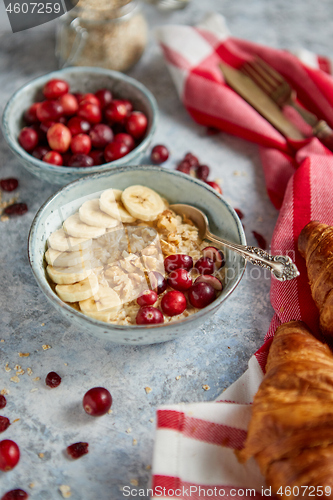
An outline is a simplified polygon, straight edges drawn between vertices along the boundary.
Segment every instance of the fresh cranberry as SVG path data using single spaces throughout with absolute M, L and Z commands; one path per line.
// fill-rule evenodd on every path
M 187 303 L 185 295 L 181 291 L 173 290 L 166 293 L 163 297 L 161 302 L 161 306 L 164 313 L 170 316 L 180 315 L 186 308 Z
M 81 133 L 87 133 L 90 131 L 91 127 L 90 123 L 82 118 L 75 116 L 70 119 L 67 125 L 72 135 L 73 136 L 77 135 Z
M 63 164 L 63 159 L 61 155 L 61 154 L 55 151 L 50 151 L 43 157 L 42 161 L 44 161 L 44 162 L 58 166 L 62 166 Z
M 10 422 L 8 418 L 6 417 L 0 416 L 0 433 L 4 432 L 10 425 Z
M 259 247 L 264 250 L 267 248 L 267 243 L 265 238 L 259 233 L 255 231 L 252 231 L 252 233 L 256 240 Z
M 197 167 L 199 165 L 199 161 L 198 158 L 191 153 L 187 153 L 184 157 L 184 160 L 189 162 L 192 168 L 193 167 Z
M 50 387 L 50 388 L 54 388 L 59 386 L 61 382 L 61 377 L 55 372 L 49 372 L 46 377 L 45 381 L 46 385 Z
M 129 100 L 123 99 L 122 98 L 122 102 L 125 106 L 127 110 L 127 116 L 129 116 L 129 115 L 133 110 L 133 105 Z
M 102 387 L 95 387 L 86 392 L 83 398 L 83 407 L 86 413 L 93 416 L 101 416 L 107 413 L 111 407 L 112 403 L 112 398 L 110 392 L 106 389 Z
M 95 106 L 101 107 L 99 99 L 93 94 L 91 93 L 87 93 L 86 95 L 85 93 L 80 101 L 80 105 L 84 103 L 87 104 L 87 103 L 97 105 Z
M 212 286 L 215 290 L 220 291 L 221 291 L 223 287 L 221 282 L 217 277 L 210 275 L 201 275 L 195 280 L 194 284 L 200 283 L 203 282 L 203 283 L 207 283 Z
M 126 122 L 126 129 L 129 134 L 136 139 L 139 139 L 143 137 L 147 129 L 148 122 L 147 118 L 142 112 L 138 111 L 133 111 L 129 116 Z
M 197 168 L 196 172 L 197 178 L 203 181 L 207 181 L 210 171 L 209 167 L 206 165 L 199 165 Z
M 195 267 L 200 273 L 201 274 L 213 274 L 215 269 L 214 262 L 214 261 L 207 257 L 202 257 L 196 262 Z
M 127 107 L 125 103 L 121 100 L 113 100 L 105 109 L 104 113 L 107 121 L 112 124 L 121 122 L 127 117 L 128 113 Z
M 220 194 L 222 194 L 222 190 L 220 186 L 216 182 L 212 181 L 205 181 L 208 185 L 214 189 Z
M 143 306 L 149 306 L 154 305 L 157 300 L 158 296 L 156 292 L 152 290 L 145 290 L 137 299 L 137 301 L 138 305 Z
M 60 124 L 66 125 L 67 123 L 67 117 L 63 116 L 62 116 L 58 119 L 58 123 L 62 123 Z
M 234 209 L 238 216 L 241 221 L 244 217 L 244 214 L 243 213 L 240 209 L 236 208 L 234 208 Z
M 216 296 L 216 292 L 212 285 L 202 282 L 197 282 L 189 289 L 188 294 L 189 300 L 193 307 L 200 309 L 208 305 L 215 300 Z
M 4 395 L 0 395 L 0 409 L 6 408 L 5 407 L 7 403 L 7 401 Z
M 30 497 L 29 496 L 24 490 L 20 489 L 16 489 L 8 492 L 0 499 L 3 500 L 26 500 Z
M 110 90 L 106 89 L 99 89 L 95 94 L 95 95 L 99 102 L 102 109 L 103 109 L 111 103 L 112 99 L 112 94 Z
M 46 138 L 47 133 L 50 128 L 58 122 L 50 120 L 49 121 L 41 122 L 39 128 L 39 130 L 43 137 Z
M 169 286 L 176 290 L 181 291 L 185 291 L 189 289 L 192 285 L 192 281 L 191 277 L 188 272 L 184 269 L 177 269 L 173 271 L 172 271 L 168 278 L 167 282 Z
M 69 129 L 65 125 L 57 123 L 48 129 L 47 136 L 48 144 L 52 150 L 62 153 L 66 152 L 70 146 L 72 137 Z
M 215 247 L 211 246 L 207 247 L 205 247 L 202 251 L 203 257 L 211 260 L 215 263 L 214 264 L 215 269 L 219 269 L 225 265 L 225 257 L 223 252 L 219 249 Z M 209 273 L 202 273 L 205 274 L 211 274 Z
M 165 258 L 164 262 L 165 270 L 169 273 L 174 270 L 177 269 L 184 269 L 188 271 L 193 267 L 193 260 L 191 256 L 184 254 L 175 254 L 173 255 L 169 255 L 169 256 Z
M 164 162 L 168 159 L 169 155 L 169 152 L 167 148 L 163 145 L 157 145 L 152 149 L 151 156 L 151 161 L 155 164 L 160 164 Z
M 92 144 L 89 135 L 85 134 L 78 134 L 72 138 L 70 145 L 71 150 L 73 154 L 82 154 L 87 155 L 90 153 Z
M 106 162 L 111 162 L 121 158 L 128 154 L 130 151 L 128 147 L 123 143 L 119 143 L 111 142 L 111 143 L 107 145 L 104 151 L 104 155 Z
M 0 470 L 6 472 L 14 468 L 17 464 L 19 460 L 20 456 L 20 452 L 19 448 L 15 442 L 9 439 L 0 441 Z
M 4 209 L 4 213 L 7 215 L 24 215 L 28 210 L 28 208 L 26 204 L 24 203 L 15 203 L 9 206 L 8 206 Z
M 112 141 L 113 137 L 113 133 L 111 129 L 108 125 L 104 124 L 98 124 L 94 125 L 90 132 L 90 136 L 92 147 L 100 149 L 104 148 Z
M 79 105 L 77 100 L 75 96 L 73 94 L 67 93 L 60 97 L 59 101 L 63 108 L 63 112 L 65 116 L 70 116 L 75 115 L 78 110 Z
M 73 94 L 77 100 L 79 104 L 83 101 L 85 94 L 81 93 L 73 93 Z
M 14 178 L 6 178 L 8 179 L 4 179 L 0 180 L 0 186 L 3 191 L 10 192 L 15 190 L 18 186 L 18 180 Z
M 92 158 L 94 167 L 95 166 L 98 166 L 104 164 L 105 162 L 104 156 L 104 152 L 100 150 L 94 150 L 89 153 L 89 156 Z
M 159 324 L 164 322 L 164 318 L 162 312 L 158 309 L 154 307 L 150 306 L 143 306 L 145 307 L 141 307 L 137 314 L 136 319 L 136 324 L 141 325 L 146 325 Z
M 167 283 L 163 275 L 156 271 L 150 271 L 148 275 L 149 280 L 151 288 L 154 291 L 159 295 L 165 291 L 167 287 Z
M 34 103 L 28 108 L 24 114 L 24 118 L 25 120 L 29 125 L 38 123 L 39 121 L 38 117 L 37 116 L 37 108 L 39 107 L 40 103 Z
M 77 459 L 88 453 L 88 446 L 89 446 L 87 442 L 77 442 L 67 447 L 67 452 L 73 459 Z
M 47 100 L 48 99 L 56 99 L 69 92 L 69 86 L 67 82 L 63 80 L 59 79 L 52 79 L 46 83 L 43 89 L 43 93 Z
M 83 101 L 79 106 L 78 113 L 77 111 L 77 116 L 87 121 L 92 124 L 100 123 L 102 119 L 102 115 L 100 106 L 98 105 Z
M 50 151 L 50 148 L 47 146 L 36 146 L 38 147 L 34 149 L 32 153 L 33 156 L 39 160 L 42 160 L 45 155 Z
M 89 167 L 93 166 L 93 160 L 90 156 L 83 154 L 73 154 L 68 163 L 69 168 L 70 167 Z
M 180 171 L 181 172 L 186 174 L 190 174 L 191 168 L 191 166 L 189 162 L 185 160 L 184 160 L 178 164 L 176 168 L 176 170 Z
M 128 147 L 130 151 L 135 148 L 135 143 L 133 137 L 130 135 L 126 133 L 119 133 L 114 136 L 113 142 L 118 143 L 123 143 Z
M 32 152 L 30 151 L 34 150 L 37 145 L 39 140 L 37 132 L 32 128 L 30 127 L 24 127 L 20 132 L 18 139 L 19 142 L 23 149 L 27 151 L 28 152 Z
M 59 101 L 43 101 L 39 106 L 36 111 L 38 119 L 42 122 L 47 121 L 58 121 L 58 119 L 62 116 L 63 112 L 63 108 Z

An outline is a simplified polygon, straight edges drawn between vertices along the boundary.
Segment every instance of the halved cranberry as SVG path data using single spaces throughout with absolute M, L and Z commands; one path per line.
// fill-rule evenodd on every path
M 215 269 L 219 269 L 225 265 L 225 258 L 223 252 L 219 249 L 215 247 L 211 246 L 207 246 L 209 247 L 205 247 L 202 251 L 204 257 L 209 259 L 213 261 L 215 265 Z M 206 274 L 211 274 L 209 273 L 203 273 Z
M 151 289 L 157 293 L 159 295 L 165 291 L 167 287 L 167 283 L 163 275 L 156 271 L 152 271 L 148 273 L 148 277 Z
M 64 125 L 60 123 L 55 123 L 47 132 L 47 137 L 48 143 L 51 149 L 60 153 L 66 152 L 70 146 L 72 137 L 69 129 Z
M 223 287 L 221 282 L 217 277 L 210 275 L 201 275 L 195 280 L 194 284 L 200 283 L 203 282 L 203 283 L 207 283 L 212 286 L 215 290 L 220 291 L 221 291 Z
M 212 181 L 205 181 L 208 185 L 214 189 L 220 194 L 222 194 L 222 190 L 220 186 L 216 182 Z
M 59 153 L 55 151 L 50 151 L 43 157 L 42 161 L 58 166 L 62 166 L 63 164 L 63 159 L 60 153 Z
M 37 133 L 33 128 L 29 127 L 24 127 L 20 132 L 19 137 L 18 135 L 18 140 L 23 149 L 29 152 L 33 151 L 37 145 L 39 141 L 39 138 Z
M 36 146 L 38 147 L 33 150 L 32 154 L 34 157 L 40 160 L 42 160 L 45 155 L 50 151 L 50 148 L 47 146 Z
M 69 86 L 67 82 L 63 80 L 59 79 L 52 79 L 45 84 L 43 89 L 43 93 L 47 100 L 48 99 L 56 99 L 65 94 L 69 92 Z
M 77 442 L 67 447 L 67 452 L 73 459 L 77 459 L 88 453 L 88 448 L 89 444 L 86 442 Z
M 184 254 L 175 254 L 173 255 L 169 255 L 169 256 L 165 258 L 164 262 L 165 270 L 169 273 L 174 270 L 177 269 L 184 269 L 188 271 L 193 267 L 193 260 L 191 256 Z
M 128 113 L 128 111 L 125 103 L 121 100 L 114 100 L 106 107 L 104 112 L 106 120 L 111 124 L 121 122 L 127 117 Z
M 72 135 L 73 136 L 74 136 L 81 133 L 87 133 L 90 131 L 91 127 L 90 123 L 82 118 L 75 116 L 70 119 L 67 125 Z
M 0 441 L 0 470 L 6 472 L 14 468 L 17 464 L 20 458 L 20 451 L 18 445 L 13 441 L 8 439 Z
M 102 115 L 100 106 L 98 105 L 83 101 L 79 106 L 78 113 L 77 111 L 77 116 L 93 124 L 100 123 L 102 119 Z
M 90 103 L 89 104 L 97 105 L 95 106 L 101 107 L 99 99 L 93 94 L 91 93 L 87 93 L 83 95 L 81 100 L 80 101 L 80 105 L 84 103 L 86 104 Z
M 15 203 L 9 206 L 8 206 L 4 209 L 4 213 L 7 215 L 21 215 L 25 214 L 28 210 L 28 208 L 26 204 L 24 203 Z
M 69 168 L 70 167 L 89 167 L 93 166 L 93 161 L 92 157 L 89 156 L 84 154 L 73 154 L 68 163 Z
M 173 290 L 166 293 L 163 297 L 161 302 L 161 306 L 163 311 L 166 315 L 173 316 L 181 314 L 186 308 L 187 304 L 185 295 L 181 291 Z
M 188 295 L 190 303 L 196 308 L 201 308 L 205 307 L 215 300 L 216 296 L 216 292 L 212 285 L 202 282 L 198 282 L 193 285 L 188 291 Z
M 71 150 L 73 154 L 82 154 L 87 155 L 90 153 L 92 145 L 91 140 L 89 135 L 85 134 L 79 134 L 74 136 L 71 140 L 70 145 Z
M 244 217 L 244 214 L 243 213 L 240 209 L 236 208 L 234 208 L 234 209 L 238 216 L 241 221 Z
M 145 290 L 137 299 L 137 301 L 138 305 L 143 306 L 152 306 L 157 300 L 158 296 L 156 292 L 152 290 Z
M 10 425 L 10 422 L 8 418 L 6 417 L 0 416 L 0 433 L 4 432 Z
M 118 143 L 123 143 L 131 150 L 135 147 L 135 143 L 133 137 L 130 135 L 126 133 L 119 133 L 114 136 L 113 142 Z
M 75 115 L 75 114 L 78 110 L 79 105 L 77 100 L 76 98 L 73 94 L 67 93 L 60 97 L 59 101 L 63 108 L 63 112 L 65 116 L 70 116 Z
M 6 408 L 5 407 L 7 403 L 7 401 L 4 395 L 0 394 L 0 409 Z
M 93 416 L 101 416 L 107 413 L 111 407 L 112 403 L 112 398 L 110 392 L 106 389 L 102 387 L 94 387 L 86 392 L 83 398 L 83 407 L 86 413 Z
M 189 162 L 184 160 L 178 164 L 176 168 L 176 170 L 180 171 L 181 172 L 186 174 L 190 174 L 191 170 L 191 166 Z
M 164 322 L 164 318 L 162 312 L 158 309 L 154 307 L 150 306 L 143 306 L 145 307 L 141 307 L 137 314 L 136 319 L 136 324 L 141 325 L 159 324 Z
M 46 385 L 50 387 L 50 388 L 54 388 L 59 386 L 61 382 L 61 377 L 55 372 L 49 372 L 46 377 L 45 381 Z
M 99 89 L 95 94 L 96 97 L 99 101 L 101 108 L 103 109 L 111 103 L 112 99 L 112 94 L 110 90 L 106 89 Z
M 147 116 L 146 118 L 145 114 L 139 111 L 133 111 L 128 117 L 126 121 L 126 129 L 129 134 L 136 139 L 139 139 L 143 137 L 147 129 L 148 123 Z
M 190 274 L 184 269 L 177 269 L 173 271 L 172 271 L 168 278 L 167 282 L 169 286 L 176 290 L 181 291 L 185 291 L 189 289 L 192 285 L 192 280 Z
M 3 191 L 10 192 L 16 189 L 17 189 L 18 185 L 19 184 L 17 179 L 15 178 L 6 178 L 8 179 L 4 179 L 0 180 L 0 186 Z
M 104 152 L 100 150 L 94 150 L 90 152 L 89 155 L 92 159 L 93 160 L 93 164 L 94 166 L 98 166 L 104 164 L 105 162 L 104 156 Z
M 196 262 L 195 267 L 200 273 L 201 274 L 213 274 L 215 270 L 214 261 L 207 257 L 202 257 Z
M 1 500 L 27 500 L 29 497 L 28 493 L 21 489 L 16 489 L 14 490 L 9 491 L 3 496 L 2 496 Z
M 29 124 L 29 125 L 38 123 L 39 121 L 38 117 L 37 116 L 37 108 L 39 107 L 40 103 L 38 102 L 33 104 L 25 111 L 24 116 L 25 121 Z
M 98 124 L 94 125 L 89 134 L 90 136 L 92 146 L 95 148 L 101 149 L 106 147 L 112 140 L 113 138 L 113 134 L 112 130 L 108 125 L 100 123 L 101 124 Z
M 38 119 L 42 122 L 47 121 L 56 121 L 62 116 L 63 112 L 63 108 L 59 101 L 42 101 L 36 111 Z
M 259 247 L 264 250 L 267 248 L 267 243 L 265 238 L 259 233 L 255 231 L 252 231 L 252 233 L 256 240 Z
M 196 174 L 198 178 L 199 179 L 203 181 L 207 181 L 210 171 L 209 167 L 206 165 L 200 165 L 197 167 Z
M 169 157 L 169 152 L 167 148 L 163 145 L 157 145 L 153 147 L 151 154 L 151 161 L 155 164 L 160 164 L 166 161 Z
M 106 162 L 111 162 L 121 158 L 128 154 L 130 151 L 127 145 L 123 143 L 110 142 L 106 147 L 104 151 L 104 155 Z
M 199 161 L 197 157 L 191 153 L 189 152 L 184 156 L 184 160 L 190 163 L 191 167 L 197 167 L 199 165 Z

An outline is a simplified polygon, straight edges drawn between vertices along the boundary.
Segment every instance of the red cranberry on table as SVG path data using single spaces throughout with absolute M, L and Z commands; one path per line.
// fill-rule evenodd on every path
M 91 127 L 90 123 L 86 120 L 82 118 L 76 116 L 71 118 L 68 122 L 67 126 L 69 129 L 72 135 L 73 136 L 77 135 L 81 133 L 87 133 L 90 131 Z
M 38 102 L 33 104 L 25 111 L 24 115 L 24 119 L 29 125 L 38 123 L 40 121 L 39 120 L 37 116 L 37 108 L 39 107 L 40 103 Z
M 86 442 L 79 442 L 71 444 L 67 448 L 67 452 L 73 459 L 77 459 L 81 457 L 89 452 L 88 448 L 89 444 Z
M 60 123 L 56 123 L 56 124 L 49 128 L 47 132 L 47 137 L 48 143 L 51 149 L 58 152 L 63 153 L 67 151 L 71 143 L 72 136 L 69 129 L 64 125 Z
M 33 150 L 32 154 L 34 157 L 40 160 L 42 160 L 45 155 L 50 151 L 50 148 L 47 146 L 38 146 Z
M 0 433 L 4 432 L 10 425 L 10 422 L 8 418 L 3 416 L 0 416 Z
M 106 89 L 99 89 L 95 94 L 95 95 L 99 102 L 102 109 L 103 109 L 111 103 L 112 99 L 112 94 L 110 90 Z
M 207 181 L 210 171 L 209 167 L 206 165 L 199 165 L 197 168 L 196 172 L 197 178 L 203 181 Z
M 89 153 L 89 156 L 92 158 L 94 167 L 95 166 L 98 166 L 104 164 L 105 162 L 104 156 L 104 152 L 100 150 L 94 150 Z
M 191 165 L 188 161 L 184 160 L 177 165 L 176 170 L 180 171 L 181 172 L 186 174 L 190 174 L 191 170 Z
M 113 138 L 113 134 L 112 130 L 108 125 L 100 123 L 101 124 L 98 124 L 94 125 L 89 134 L 91 141 L 92 146 L 95 148 L 100 149 L 104 148 L 111 142 Z
M 49 151 L 42 159 L 43 161 L 54 165 L 61 166 L 63 165 L 63 159 L 60 153 L 59 153 L 55 151 Z
M 165 270 L 169 273 L 174 270 L 179 268 L 184 269 L 188 271 L 193 267 L 193 260 L 191 256 L 184 254 L 173 254 L 175 255 L 170 255 L 164 259 L 164 262 Z
M 163 145 L 157 145 L 153 147 L 151 154 L 151 161 L 155 164 L 160 164 L 166 161 L 169 157 L 169 152 L 167 148 Z
M 205 181 L 208 185 L 214 189 L 220 194 L 222 194 L 222 190 L 220 186 L 216 182 L 212 181 Z
M 164 322 L 164 318 L 162 312 L 158 309 L 154 307 L 150 306 L 143 306 L 145 307 L 141 307 L 137 314 L 136 319 L 136 324 L 141 325 L 159 324 Z
M 158 296 L 156 292 L 152 290 L 145 290 L 137 299 L 137 301 L 138 305 L 143 306 L 149 306 L 154 305 L 157 300 Z
M 26 204 L 24 203 L 15 203 L 9 206 L 8 206 L 4 209 L 4 213 L 7 215 L 21 215 L 25 214 L 28 210 L 28 208 Z
M 176 290 L 181 291 L 185 291 L 189 289 L 192 285 L 192 280 L 190 274 L 184 269 L 176 269 L 171 272 L 168 278 L 167 282 L 169 286 Z
M 45 121 L 57 121 L 63 114 L 63 108 L 59 101 L 45 101 L 41 102 L 36 111 L 38 119 L 42 122 Z
M 2 409 L 6 407 L 7 401 L 4 395 L 0 394 L 0 409 Z
M 199 165 L 199 161 L 198 158 L 191 153 L 187 153 L 184 157 L 184 161 L 188 161 L 190 163 L 191 167 L 195 167 Z
M 259 247 L 264 250 L 267 248 L 267 243 L 265 238 L 259 233 L 255 231 L 252 231 L 252 233 L 256 240 Z
M 89 156 L 84 154 L 73 154 L 68 163 L 69 168 L 70 167 L 89 167 L 93 166 L 93 161 L 92 157 Z
M 217 277 L 210 275 L 201 275 L 195 280 L 194 284 L 201 283 L 201 282 L 206 283 L 207 283 L 213 287 L 216 291 L 221 291 L 223 287 L 221 282 Z
M 234 208 L 234 209 L 238 216 L 241 221 L 244 217 L 244 214 L 240 209 L 236 208 Z
M 139 139 L 143 137 L 147 129 L 148 123 L 147 117 L 142 112 L 138 111 L 133 111 L 128 117 L 126 123 L 126 131 L 136 139 Z
M 78 117 L 82 118 L 92 124 L 100 123 L 102 119 L 102 115 L 101 111 L 100 106 L 83 101 L 79 106 L 79 108 L 77 114 Z
M 1 497 L 1 500 L 27 500 L 29 497 L 28 493 L 21 489 L 16 489 L 14 490 L 8 491 L 5 495 Z
M 50 387 L 50 388 L 54 388 L 59 386 L 61 382 L 61 377 L 55 372 L 49 372 L 46 377 L 45 381 L 46 385 Z
M 101 416 L 107 413 L 110 408 L 112 404 L 112 398 L 110 392 L 106 389 L 102 387 L 94 387 L 86 392 L 83 398 L 83 407 L 86 413 L 92 416 Z
M 215 268 L 214 261 L 207 257 L 202 257 L 196 262 L 195 267 L 200 273 L 201 274 L 213 274 L 215 270 Z
M 130 151 L 135 148 L 135 143 L 133 137 L 130 135 L 126 133 L 119 133 L 114 136 L 113 142 L 118 143 L 123 143 L 128 147 Z
M 1 179 L 0 182 L 0 187 L 3 191 L 10 192 L 15 190 L 18 186 L 18 180 L 14 178 L 9 178 L 5 179 Z M 0 407 L 1 409 L 1 405 Z
M 66 116 L 70 116 L 75 115 L 78 110 L 79 105 L 77 100 L 75 96 L 73 94 L 67 93 L 60 97 L 59 101 L 63 108 L 63 114 Z
M 193 285 L 188 291 L 188 295 L 190 303 L 196 308 L 203 308 L 205 307 L 215 300 L 216 296 L 216 292 L 212 285 L 202 282 L 198 282 Z
M 43 93 L 47 100 L 48 99 L 56 99 L 69 92 L 69 86 L 67 82 L 63 80 L 59 79 L 52 79 L 45 84 L 43 89 Z
M 90 153 L 92 145 L 91 140 L 89 135 L 85 134 L 78 134 L 71 139 L 70 146 L 71 150 L 73 154 L 82 154 L 87 155 Z
M 162 274 L 156 271 L 152 271 L 148 273 L 148 276 L 151 288 L 153 290 L 159 295 L 163 293 L 166 289 L 167 287 L 167 283 L 165 279 Z
M 24 127 L 20 132 L 18 139 L 19 142 L 23 149 L 24 149 L 28 152 L 29 152 L 33 151 L 38 144 L 39 140 L 38 134 L 37 133 L 33 128 L 29 127 Z
M 114 100 L 105 108 L 104 113 L 106 119 L 110 124 L 122 122 L 127 116 L 128 112 L 126 104 L 124 101 L 120 100 Z
M 209 247 L 205 247 L 202 251 L 204 257 L 209 259 L 213 261 L 215 266 L 215 269 L 219 269 L 225 265 L 225 259 L 224 254 L 221 250 L 217 248 L 212 246 L 207 246 Z
M 163 311 L 166 315 L 173 316 L 181 314 L 186 308 L 187 304 L 185 295 L 181 291 L 173 290 L 166 293 L 163 297 L 161 303 L 161 307 Z
M 121 158 L 128 154 L 130 151 L 127 145 L 123 143 L 121 143 L 111 142 L 111 143 L 107 145 L 104 151 L 104 155 L 106 162 L 111 162 Z
M 0 441 L 0 470 L 7 472 L 15 467 L 19 461 L 20 457 L 20 451 L 18 445 L 13 441 L 8 439 Z

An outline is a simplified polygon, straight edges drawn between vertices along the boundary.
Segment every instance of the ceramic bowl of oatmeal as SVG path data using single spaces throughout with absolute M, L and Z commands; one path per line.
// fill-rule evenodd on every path
M 144 166 L 123 167 L 78 179 L 59 190 L 38 211 L 30 229 L 28 249 L 31 268 L 38 284 L 45 296 L 58 311 L 78 327 L 93 335 L 116 343 L 137 345 L 163 342 L 190 333 L 202 324 L 223 305 L 240 281 L 245 270 L 245 260 L 238 255 L 223 248 L 212 248 L 210 242 L 201 240 L 198 229 L 193 222 L 174 212 L 170 205 L 180 203 L 196 206 L 207 215 L 212 232 L 233 242 L 246 244 L 243 228 L 238 216 L 224 198 L 206 184 L 182 173 L 148 165 Z

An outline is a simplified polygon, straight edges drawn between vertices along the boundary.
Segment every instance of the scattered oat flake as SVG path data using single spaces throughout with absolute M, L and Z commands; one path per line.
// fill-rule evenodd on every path
M 34 388 L 30 390 L 31 393 L 34 392 L 38 391 L 38 388 Z
M 19 383 L 20 381 L 19 377 L 16 375 L 12 377 L 11 376 L 10 381 L 11 381 L 15 383 Z
M 22 369 L 20 369 L 16 371 L 16 375 L 22 375 L 26 372 Z
M 180 374 L 179 376 L 178 374 L 175 378 L 176 380 L 180 380 L 181 378 Z
M 151 468 L 151 465 L 148 465 L 144 468 L 147 470 L 151 470 L 152 466 Z
M 138 484 L 139 484 L 137 479 L 131 479 L 130 482 L 133 486 L 138 486 Z
M 39 381 L 40 379 L 40 377 L 37 377 L 33 378 L 33 381 Z
M 45 326 L 45 323 L 42 323 L 41 326 Z
M 126 430 L 126 434 L 127 432 L 128 434 L 132 432 L 132 430 L 133 429 L 129 428 Z
M 64 363 L 65 366 L 68 366 L 68 363 Z
M 205 385 L 202 386 L 202 388 L 206 391 L 210 389 L 210 386 L 205 384 Z
M 21 369 L 21 365 L 16 364 L 14 368 L 16 370 L 20 370 Z
M 7 389 L 5 388 L 1 390 L 0 394 L 3 395 L 7 395 L 11 392 Z
M 31 368 L 29 366 L 27 369 L 27 373 L 30 377 L 31 376 L 33 372 Z
M 19 357 L 26 357 L 30 356 L 30 353 L 24 353 L 20 352 L 18 353 Z
M 3 339 L 1 339 L 0 342 L 2 342 L 2 343 L 6 341 Z
M 1 222 L 7 222 L 9 220 L 9 216 L 5 215 L 2 215 L 0 218 Z
M 30 488 L 34 488 L 35 487 L 35 483 L 30 483 L 29 486 Z
M 112 408 L 111 410 L 110 408 L 107 413 L 110 414 L 113 412 Z
M 235 176 L 240 176 L 241 175 L 239 171 L 234 171 L 233 174 Z
M 153 420 L 155 419 L 151 418 L 148 420 L 153 423 L 155 421 Z
M 133 439 L 132 444 L 134 446 L 136 446 L 138 442 L 136 439 Z
M 146 387 L 145 386 L 145 391 L 148 395 L 152 390 L 149 386 Z
M 283 313 L 284 311 L 284 306 L 281 306 L 279 310 L 280 313 Z
M 14 420 L 13 419 L 12 423 L 18 422 L 20 419 L 21 418 L 18 418 Z
M 11 370 L 10 366 L 9 368 L 9 364 L 8 361 L 5 365 L 5 370 L 6 372 L 10 372 Z
M 67 498 L 71 497 L 71 490 L 69 486 L 67 485 L 60 485 L 59 488 L 60 491 L 63 497 L 63 498 Z
M 41 458 L 44 458 L 44 453 L 40 453 L 37 455 Z
M 44 345 L 42 345 L 43 350 L 47 350 L 51 348 L 51 346 L 46 344 Z

